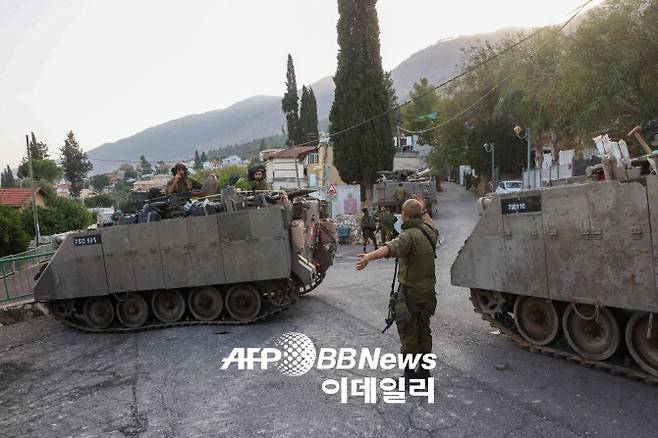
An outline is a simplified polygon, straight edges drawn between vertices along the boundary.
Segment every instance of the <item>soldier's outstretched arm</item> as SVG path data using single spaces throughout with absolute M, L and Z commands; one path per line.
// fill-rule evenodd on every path
M 356 270 L 363 270 L 367 265 L 369 261 L 385 258 L 389 256 L 390 250 L 388 246 L 385 245 L 372 252 L 368 253 L 361 253 L 357 255 L 358 259 L 356 265 Z

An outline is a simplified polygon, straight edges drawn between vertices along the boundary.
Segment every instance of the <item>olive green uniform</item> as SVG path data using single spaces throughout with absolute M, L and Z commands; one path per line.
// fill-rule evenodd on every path
M 171 186 L 174 182 L 176 178 L 173 178 L 167 183 L 166 188 L 166 193 L 185 193 L 191 191 L 193 187 L 193 182 L 190 177 L 185 177 L 178 180 L 173 190 Z
M 361 226 L 363 238 L 364 252 L 369 240 L 371 240 L 376 250 L 378 248 L 377 243 L 375 235 L 375 231 L 376 227 L 375 220 L 373 216 L 369 214 L 364 214 L 361 220 Z
M 379 225 L 382 241 L 382 243 L 387 241 L 387 239 L 392 237 L 394 229 L 394 223 L 398 220 L 395 216 L 388 211 L 380 213 L 379 220 Z
M 395 190 L 393 196 L 393 197 L 397 202 L 397 206 L 398 212 L 401 212 L 402 206 L 406 199 L 406 190 L 403 186 L 398 186 Z
M 252 190 L 269 190 L 269 187 L 267 183 L 264 179 L 260 179 L 262 180 L 254 180 L 252 186 Z
M 406 302 L 411 316 L 409 320 L 396 322 L 401 344 L 401 354 L 419 354 L 430 353 L 432 348 L 432 341 L 430 325 L 430 317 L 434 315 L 436 306 L 435 281 L 436 283 L 433 244 L 435 247 L 438 234 L 434 228 L 419 219 L 412 219 L 402 225 L 402 231 L 398 237 L 386 243 L 390 251 L 390 257 L 398 258 L 399 262 L 398 281 L 406 293 Z M 422 227 L 433 242 L 431 246 L 429 241 L 418 227 Z

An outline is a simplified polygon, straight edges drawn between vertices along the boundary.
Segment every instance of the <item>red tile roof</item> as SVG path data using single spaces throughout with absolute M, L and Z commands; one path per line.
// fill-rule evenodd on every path
M 269 157 L 270 159 L 279 158 L 296 158 L 300 156 L 308 153 L 317 151 L 317 147 L 313 146 L 300 146 L 284 149 Z
M 10 207 L 21 207 L 30 199 L 31 195 L 31 189 L 27 188 L 2 188 L 0 191 L 0 205 L 4 205 Z M 41 195 L 45 195 L 45 192 L 38 187 L 37 192 L 41 194 Z

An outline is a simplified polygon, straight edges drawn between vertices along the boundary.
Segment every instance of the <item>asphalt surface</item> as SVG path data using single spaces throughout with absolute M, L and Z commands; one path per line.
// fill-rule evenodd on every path
M 437 262 L 439 305 L 432 323 L 438 366 L 433 372 L 436 383 L 434 404 L 408 395 L 405 404 L 387 404 L 379 397 L 374 405 L 352 397 L 343 405 L 337 395 L 324 394 L 320 387 L 325 379 L 397 376 L 398 371 L 312 370 L 300 377 L 285 376 L 272 367 L 266 370 L 221 370 L 221 361 L 236 347 L 272 347 L 275 339 L 286 332 L 302 332 L 310 338 L 317 347 L 381 348 L 384 353 L 396 353 L 399 347 L 395 328 L 381 334 L 394 262 L 383 260 L 372 263 L 363 273 L 353 270 L 359 246 L 341 246 L 336 263 L 321 286 L 300 300 L 295 307 L 263 323 L 238 327 L 186 327 L 129 334 L 91 335 L 70 330 L 48 317 L 0 328 L 0 435 L 4 437 L 33 436 L 109 436 L 150 437 L 234 436 L 331 437 L 372 436 L 524 437 L 529 436 L 656 436 L 658 389 L 568 362 L 522 350 L 494 331 L 472 311 L 466 289 L 449 286 L 449 270 L 458 250 L 478 219 L 474 196 L 460 188 L 446 183 L 439 197 L 438 225 L 444 241 Z M 501 372 L 495 365 L 506 365 Z

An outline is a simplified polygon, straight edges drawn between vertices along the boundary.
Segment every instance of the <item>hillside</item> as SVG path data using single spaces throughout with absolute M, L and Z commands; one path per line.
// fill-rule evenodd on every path
M 280 133 L 285 120 L 280 107 L 281 98 L 277 96 L 254 96 L 226 108 L 188 116 L 163 123 L 112 143 L 106 143 L 88 152 L 90 159 L 137 160 L 141 154 L 152 160 L 160 159 L 169 161 L 191 157 L 195 150 L 204 151 L 227 145 L 246 142 L 262 137 Z M 480 44 L 487 40 L 498 41 L 507 33 L 516 31 L 513 29 L 504 29 L 497 32 L 460 37 L 448 40 L 443 40 L 412 55 L 391 71 L 396 87 L 398 98 L 402 101 L 406 100 L 413 83 L 424 76 L 436 84 L 448 78 L 457 71 L 464 48 Z M 334 94 L 333 78 L 328 76 L 312 84 L 317 102 L 320 129 L 327 129 L 327 120 Z M 117 167 L 119 163 L 100 161 L 94 161 L 94 173 L 102 173 Z

